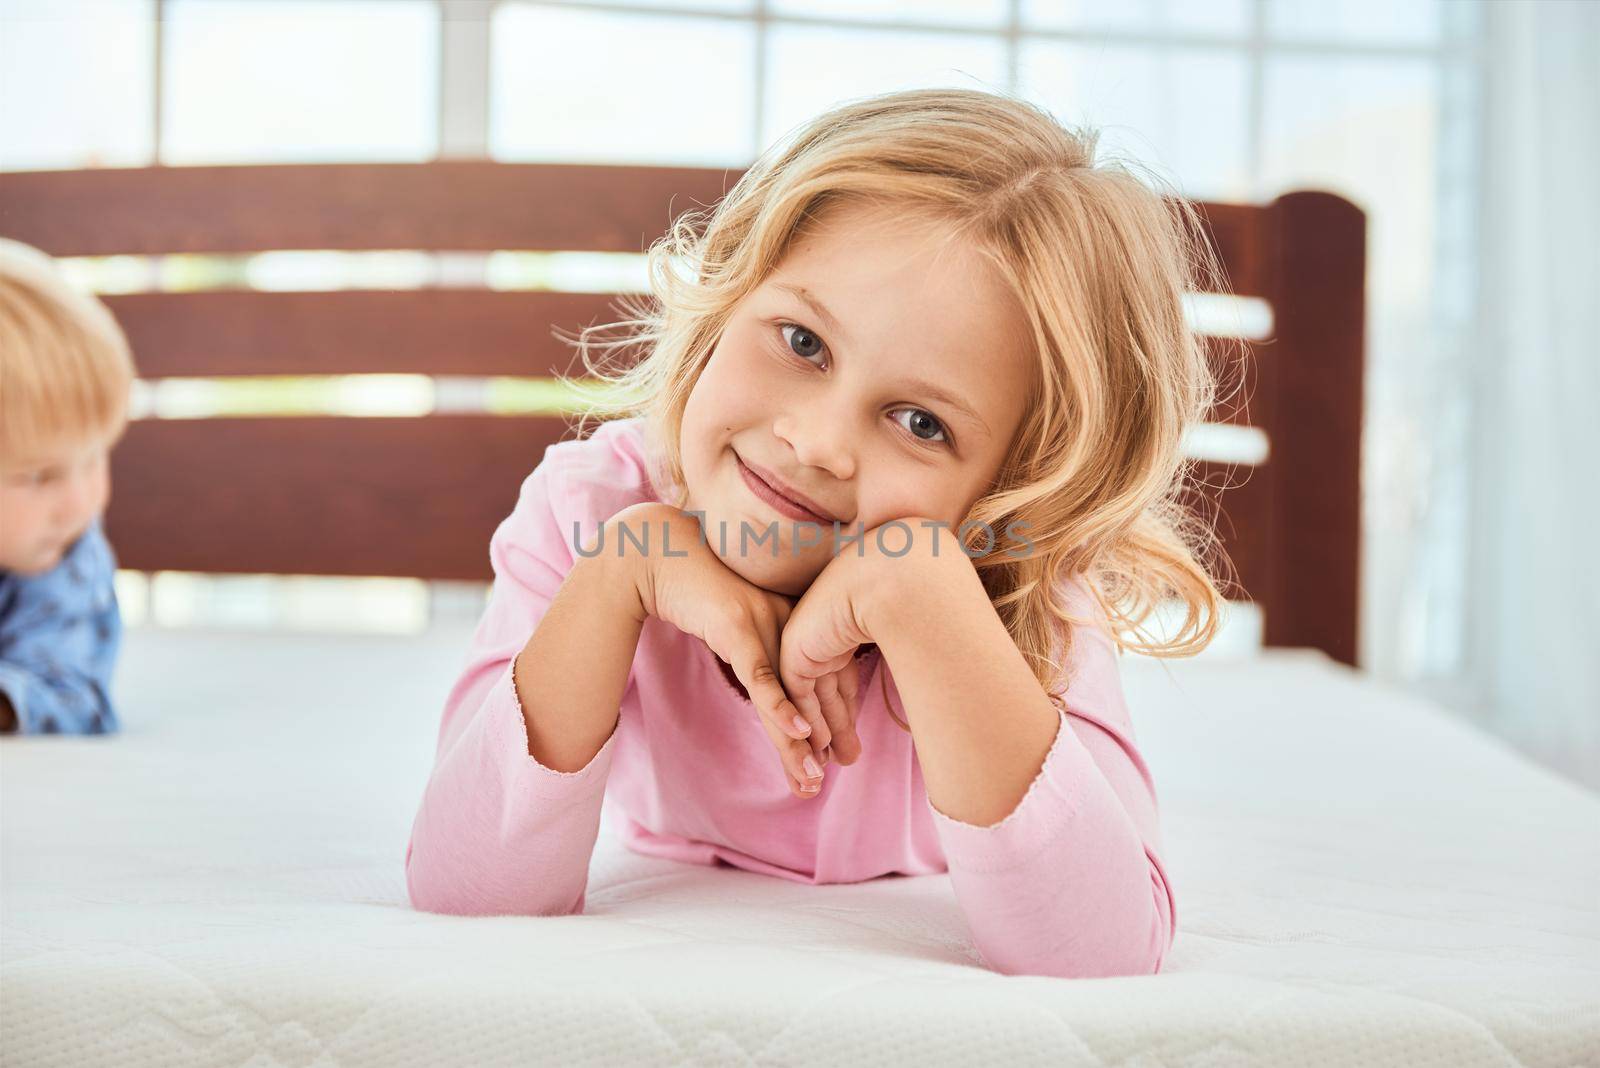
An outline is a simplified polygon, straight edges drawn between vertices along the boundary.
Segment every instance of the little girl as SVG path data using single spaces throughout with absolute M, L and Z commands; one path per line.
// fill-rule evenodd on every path
M 1201 563 L 1207 535 L 1177 503 L 1185 426 L 1204 418 L 1215 389 L 1203 348 L 1185 322 L 1182 295 L 1219 277 L 1186 203 L 1164 199 L 1122 167 L 1095 165 L 1093 132 L 1071 133 L 1034 105 L 982 91 L 940 89 L 897 92 L 836 108 L 760 159 L 714 209 L 681 218 L 649 254 L 659 311 L 625 321 L 645 357 L 611 374 L 585 360 L 615 391 L 590 409 L 610 417 L 587 437 L 550 446 L 489 544 L 496 579 L 464 670 L 446 700 L 435 758 L 405 856 L 412 905 L 455 914 L 579 914 L 604 798 L 615 803 L 624 844 L 640 853 L 818 883 L 947 872 L 983 963 L 1001 973 L 1072 977 L 1157 973 L 1175 936 L 1176 907 L 1161 848 L 1156 792 L 1136 743 L 1119 676 L 1120 650 L 1190 656 L 1212 640 L 1222 597 Z M 1130 641 L 1163 597 L 1184 601 L 1188 615 L 1176 639 Z

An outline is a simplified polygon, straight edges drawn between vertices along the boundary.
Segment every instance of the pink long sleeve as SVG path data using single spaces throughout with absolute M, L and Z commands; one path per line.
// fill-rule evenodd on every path
M 447 697 L 433 770 L 413 825 L 406 856 L 407 884 L 412 906 L 427 911 L 472 915 L 505 914 L 554 915 L 581 912 L 607 777 L 617 736 L 615 731 L 586 767 L 568 774 L 547 768 L 530 755 L 525 723 L 512 680 L 512 661 L 534 631 L 574 562 L 551 502 L 567 499 L 546 482 L 561 479 L 561 468 L 547 460 L 524 480 L 514 513 L 500 524 L 490 542 L 490 556 L 495 576 L 490 602 L 475 634 L 464 671 Z
M 814 885 L 947 872 L 985 964 L 1002 973 L 1074 977 L 1158 972 L 1173 940 L 1176 918 L 1170 884 L 1161 864 L 1156 792 L 1135 743 L 1112 637 L 1082 580 L 1068 583 L 1065 600 L 1076 618 L 1070 680 L 1053 745 L 1029 790 L 1010 815 L 991 828 L 966 825 L 932 808 L 911 736 L 892 722 L 885 700 L 894 678 L 878 652 L 867 657 L 857 726 L 864 754 L 853 766 L 829 768 L 819 797 L 794 798 L 756 710 L 704 642 L 655 618 L 645 621 L 613 734 L 586 767 L 569 775 L 545 767 L 529 754 L 525 724 L 512 681 L 512 660 L 535 630 L 574 562 L 575 523 L 591 547 L 597 523 L 638 501 L 664 499 L 649 474 L 643 425 L 632 418 L 603 423 L 589 439 L 553 444 L 522 486 L 516 506 L 490 539 L 494 586 L 461 675 L 446 700 L 431 771 L 406 851 L 407 883 L 415 908 L 458 914 L 562 915 L 582 912 L 603 801 L 615 800 L 620 838 L 632 851 L 694 864 L 718 863 Z
M 1161 861 L 1157 803 L 1150 774 L 1135 746 L 1112 638 L 1100 628 L 1075 626 L 1071 657 L 1076 667 L 1061 710 L 1057 736 L 1040 771 L 1017 807 L 995 826 L 981 827 L 958 821 L 929 804 L 958 900 L 981 954 L 992 969 L 1004 973 L 1074 978 L 1157 973 L 1177 931 L 1175 901 Z

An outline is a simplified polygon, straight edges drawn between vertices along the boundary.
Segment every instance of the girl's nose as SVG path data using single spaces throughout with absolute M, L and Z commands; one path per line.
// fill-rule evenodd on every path
M 836 413 L 823 406 L 815 406 L 801 421 L 791 416 L 779 421 L 775 429 L 779 436 L 789 442 L 798 463 L 827 471 L 841 482 L 853 478 L 854 466 L 849 429 Z

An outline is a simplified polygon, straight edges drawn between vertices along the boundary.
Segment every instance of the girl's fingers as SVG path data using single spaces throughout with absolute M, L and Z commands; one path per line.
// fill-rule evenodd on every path
M 776 729 L 769 717 L 759 716 L 759 720 L 776 749 L 782 773 L 790 791 L 794 796 L 806 799 L 818 796 L 825 773 L 820 761 L 815 758 L 807 741 L 791 739 Z M 808 759 L 816 769 L 817 774 L 811 774 L 806 765 Z
M 804 737 L 808 739 L 812 753 L 819 763 L 827 763 L 823 755 L 831 741 L 831 729 L 814 702 L 793 699 L 784 686 L 778 669 L 783 626 L 792 611 L 793 605 L 779 595 L 773 595 L 776 600 L 774 621 L 770 627 L 763 626 L 764 621 L 758 616 L 754 622 L 758 637 L 766 653 L 766 664 L 773 669 L 779 687 L 790 700 L 793 711 L 784 719 L 785 732 L 794 737 Z
M 836 675 L 840 692 L 846 702 L 848 721 L 852 735 L 855 731 L 859 701 L 859 660 L 853 657 L 851 662 Z
M 817 768 L 825 768 L 829 759 L 827 747 L 821 741 L 823 734 L 811 728 L 812 717 L 803 710 L 798 710 L 799 720 L 791 720 L 791 736 L 804 738 L 805 748 L 793 741 L 785 743 L 773 739 L 779 750 L 780 763 L 792 794 L 803 799 L 819 796 L 821 776 L 812 777 L 805 770 L 804 758 L 809 751 Z M 764 636 L 770 662 L 775 668 L 781 643 L 781 635 L 798 601 L 783 595 L 770 592 L 769 600 L 774 610 L 775 626 L 772 632 Z M 767 723 L 768 733 L 772 734 L 771 725 Z
M 816 679 L 816 691 L 824 716 L 831 729 L 830 757 L 845 765 L 853 763 L 860 755 L 860 743 L 853 727 L 853 719 L 840 684 L 840 676 L 845 669 Z
M 792 737 L 802 737 L 810 742 L 811 756 L 820 767 L 826 767 L 829 760 L 829 743 L 832 738 L 830 728 L 819 731 L 812 724 L 826 724 L 827 720 L 817 708 L 806 707 L 806 702 L 794 702 L 798 721 L 791 719 L 789 725 L 795 728 L 786 732 Z M 782 633 L 790 615 L 794 613 L 794 602 L 783 596 L 773 592 L 774 624 L 772 635 L 762 635 L 772 667 L 778 667 L 779 650 L 782 646 Z M 782 674 L 777 683 L 782 687 Z
M 849 663 L 850 654 L 841 654 L 826 661 L 807 661 L 805 674 L 793 674 L 785 687 L 803 717 L 814 727 L 810 739 L 814 753 L 825 763 L 830 757 L 828 750 L 833 740 L 836 726 L 826 714 L 818 687 L 821 680 Z M 779 655 L 774 653 L 773 664 L 780 663 Z M 781 648 L 781 633 L 778 640 Z
M 732 656 L 729 660 L 764 720 L 778 727 L 782 734 L 794 739 L 810 739 L 815 729 L 813 723 L 788 697 L 773 666 L 776 662 L 778 632 L 767 633 L 756 623 L 750 628 L 734 627 Z M 764 669 L 759 695 L 755 673 L 758 668 Z
M 823 776 L 821 763 L 813 754 L 813 741 L 807 737 L 794 737 L 799 732 L 792 721 L 799 711 L 785 693 L 761 639 L 750 630 L 739 630 L 730 642 L 731 665 L 756 706 L 759 719 L 779 753 L 792 793 L 804 797 L 817 796 Z M 805 765 L 808 758 L 816 771 L 816 775 Z
M 771 652 L 767 665 L 773 672 L 777 687 L 785 694 L 790 721 L 796 714 L 811 728 L 805 736 L 812 752 L 820 762 L 824 762 L 823 755 L 832 741 L 832 729 L 814 696 L 798 695 L 791 700 L 776 667 L 779 661 L 776 649 Z M 798 734 L 798 725 L 790 723 L 797 729 L 788 733 Z

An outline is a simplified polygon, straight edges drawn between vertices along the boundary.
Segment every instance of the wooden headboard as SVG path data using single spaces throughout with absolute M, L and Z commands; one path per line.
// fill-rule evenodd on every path
M 105 524 L 122 566 L 130 569 L 395 576 L 488 580 L 488 540 L 547 445 L 570 434 L 560 415 L 429 414 L 412 418 L 308 416 L 136 420 L 113 455 L 113 497 Z M 169 167 L 0 174 L 0 233 L 60 256 L 256 253 L 269 250 L 554 250 L 641 253 L 678 212 L 713 205 L 741 174 L 732 169 L 432 161 L 422 164 Z M 1360 453 L 1364 332 L 1365 217 L 1352 203 L 1327 193 L 1297 191 L 1265 205 L 1197 204 L 1234 295 L 1264 298 L 1273 312 L 1270 338 L 1248 343 L 1248 360 L 1216 359 L 1225 387 L 1214 421 L 1259 427 L 1271 443 L 1267 461 L 1251 468 L 1201 461 L 1189 502 L 1216 522 L 1232 570 L 1229 596 L 1261 605 L 1266 645 L 1313 646 L 1348 664 L 1356 663 L 1360 551 Z M 247 289 L 132 293 L 105 297 L 130 338 L 142 378 L 373 373 L 538 377 L 579 371 L 572 348 L 551 334 L 617 318 L 613 294 L 435 288 L 394 291 L 265 292 Z

